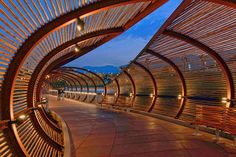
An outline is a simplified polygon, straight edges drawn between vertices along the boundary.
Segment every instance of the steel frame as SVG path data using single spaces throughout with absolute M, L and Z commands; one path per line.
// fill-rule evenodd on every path
M 219 65 L 221 69 L 224 74 L 226 80 L 227 92 L 227 99 L 230 99 L 228 100 L 234 99 L 234 84 L 232 75 L 230 71 L 230 70 L 225 62 L 222 58 L 217 52 L 200 42 L 195 39 L 192 38 L 186 35 L 169 30 L 165 30 L 163 33 L 164 35 L 168 35 L 169 36 L 177 39 L 188 43 L 200 49 L 212 57 L 217 63 Z M 233 106 L 232 102 L 231 104 L 230 102 L 230 106 Z
M 187 89 L 185 80 L 184 76 L 181 71 L 176 64 L 166 57 L 149 49 L 147 49 L 146 52 L 147 53 L 152 55 L 160 59 L 171 66 L 175 71 L 178 75 L 181 82 L 182 90 L 182 95 L 181 93 L 182 97 L 181 102 L 178 113 L 177 114 L 175 117 L 178 119 L 182 112 L 183 112 L 186 100 L 187 93 Z
M 133 88 L 133 95 L 131 103 L 131 107 L 133 107 L 133 105 L 136 95 L 136 86 L 134 81 L 132 77 L 127 71 L 126 68 L 123 72 L 125 73 L 123 74 L 126 74 L 130 80 Z
M 153 98 L 152 102 L 148 110 L 147 111 L 147 112 L 151 112 L 155 105 L 157 97 L 158 91 L 157 84 L 155 79 L 153 75 L 150 70 L 140 63 L 136 61 L 135 61 L 131 63 L 135 64 L 134 65 L 138 66 L 144 70 L 150 77 L 152 81 L 154 89 Z

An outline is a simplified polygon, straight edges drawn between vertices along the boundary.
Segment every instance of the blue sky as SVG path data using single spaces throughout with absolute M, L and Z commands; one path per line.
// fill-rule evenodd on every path
M 128 64 L 131 60 L 135 58 L 137 55 L 143 48 L 151 38 L 158 30 L 160 27 L 171 14 L 178 6 L 183 0 L 169 0 L 166 4 L 149 15 L 142 20 L 131 28 L 119 36 L 110 41 L 94 50 L 83 56 L 67 64 L 67 66 L 76 66 L 80 67 L 87 66 L 99 66 L 110 65 L 119 66 Z

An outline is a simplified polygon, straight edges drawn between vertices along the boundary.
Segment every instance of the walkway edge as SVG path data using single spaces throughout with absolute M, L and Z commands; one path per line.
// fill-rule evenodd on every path
M 179 125 L 180 125 L 194 129 L 195 129 L 195 125 L 192 124 L 178 119 L 172 118 L 165 116 L 157 114 L 151 113 L 149 113 L 145 112 L 132 109 L 130 109 L 130 112 L 140 114 L 147 116 L 148 116 L 160 119 L 166 121 Z M 215 129 L 203 126 L 199 126 L 199 130 L 204 132 L 209 133 L 214 135 L 215 133 Z M 227 139 L 232 140 L 233 140 L 233 137 L 231 135 L 224 132 L 220 131 L 220 136 Z
M 73 150 L 72 152 L 73 146 L 74 145 L 70 143 L 73 143 L 71 136 L 71 134 L 69 128 L 67 124 L 60 115 L 53 111 L 50 112 L 54 115 L 54 116 L 58 118 L 58 119 L 61 123 L 62 130 L 63 132 L 64 148 L 64 157 L 70 157 L 75 156 L 72 154 Z
M 108 105 L 104 104 L 103 103 L 103 108 L 105 108 L 113 110 L 122 110 L 126 112 L 129 112 L 142 115 L 151 117 L 166 121 L 179 125 L 181 125 L 190 128 L 195 129 L 195 126 L 192 124 L 187 122 L 181 121 L 183 120 L 173 118 L 158 114 L 152 113 L 136 110 L 131 108 L 123 107 L 114 106 L 112 107 Z M 203 126 L 199 126 L 199 130 L 204 132 L 209 133 L 214 135 L 215 133 L 215 129 Z M 223 138 L 225 138 L 233 141 L 233 137 L 225 132 L 220 131 L 220 136 Z

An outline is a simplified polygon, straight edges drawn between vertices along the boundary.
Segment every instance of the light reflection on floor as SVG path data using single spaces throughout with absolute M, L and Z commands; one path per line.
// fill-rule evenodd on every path
M 134 114 L 129 114 L 122 112 L 114 112 L 100 109 L 95 106 L 77 102 L 72 100 L 56 101 L 56 97 L 49 96 L 49 102 L 51 109 L 61 115 L 68 124 L 72 133 L 76 150 L 77 157 L 224 157 L 228 156 L 232 157 L 236 156 L 236 152 L 233 147 L 222 143 L 218 145 L 211 141 L 214 136 L 205 133 L 201 136 L 197 137 L 192 135 L 193 130 L 182 126 L 177 125 L 157 119 L 145 116 Z

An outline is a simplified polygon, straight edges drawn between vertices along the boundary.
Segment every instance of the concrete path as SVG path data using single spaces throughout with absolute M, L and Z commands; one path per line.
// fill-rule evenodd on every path
M 233 146 L 226 140 L 224 140 L 219 144 L 214 143 L 212 139 L 214 136 L 204 133 L 200 136 L 191 136 L 194 130 L 186 127 L 181 126 L 154 118 L 149 117 L 136 114 L 121 112 L 116 112 L 97 108 L 95 105 L 83 103 L 77 101 L 65 99 L 64 101 L 57 101 L 55 97 L 49 95 L 49 102 L 50 108 L 64 118 L 70 128 L 74 142 L 77 157 L 227 157 L 225 156 L 236 157 L 236 152 Z

